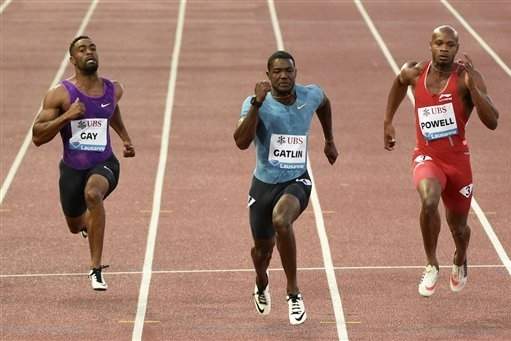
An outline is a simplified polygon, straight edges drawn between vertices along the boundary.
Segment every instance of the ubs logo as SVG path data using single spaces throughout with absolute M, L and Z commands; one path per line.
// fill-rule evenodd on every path
M 90 120 L 82 120 L 78 121 L 77 126 L 79 129 L 92 128 L 100 128 L 102 127 L 102 123 L 101 120 L 92 120 L 88 119 Z
M 283 136 L 279 136 L 277 142 L 280 146 L 281 145 L 285 143 L 286 142 L 286 138 Z

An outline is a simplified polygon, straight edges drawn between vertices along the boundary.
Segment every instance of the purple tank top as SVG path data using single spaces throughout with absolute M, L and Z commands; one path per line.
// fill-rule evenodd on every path
M 79 119 L 71 121 L 60 130 L 60 134 L 63 142 L 63 162 L 71 168 L 83 170 L 91 168 L 107 159 L 113 154 L 111 146 L 109 130 L 109 122 L 114 112 L 116 105 L 115 91 L 113 83 L 107 79 L 103 79 L 104 85 L 104 92 L 102 96 L 96 97 L 90 97 L 80 91 L 74 84 L 67 80 L 61 82 L 68 92 L 70 97 L 70 103 L 72 103 L 78 98 L 84 104 L 86 109 L 84 115 Z

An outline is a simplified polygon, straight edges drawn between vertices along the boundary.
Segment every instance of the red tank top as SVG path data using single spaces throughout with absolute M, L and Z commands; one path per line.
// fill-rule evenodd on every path
M 426 86 L 426 80 L 431 64 L 431 60 L 419 76 L 419 78 L 415 86 L 415 110 L 417 147 L 420 149 L 426 149 L 436 151 L 468 151 L 468 147 L 465 138 L 465 126 L 468 120 L 468 114 L 462 100 L 457 91 L 458 75 L 459 64 L 455 63 L 455 68 L 451 73 L 444 88 L 437 94 L 430 93 Z

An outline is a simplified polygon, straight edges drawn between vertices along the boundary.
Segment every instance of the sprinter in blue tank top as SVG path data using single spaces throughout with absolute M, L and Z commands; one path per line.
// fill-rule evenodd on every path
M 118 103 L 122 96 L 123 90 L 120 83 L 99 77 L 97 71 L 99 64 L 96 46 L 88 36 L 81 36 L 74 39 L 69 46 L 70 61 L 74 66 L 75 75 L 49 90 L 43 101 L 42 110 L 38 113 L 33 128 L 33 143 L 37 146 L 47 143 L 60 133 L 63 144 L 63 157 L 60 163 L 60 175 L 59 184 L 61 205 L 70 231 L 88 238 L 91 256 L 91 263 L 89 276 L 93 290 L 107 290 L 107 284 L 102 274 L 103 265 L 101 264 L 105 225 L 105 212 L 103 201 L 117 186 L 120 168 L 119 163 L 112 151 L 109 130 L 110 125 L 122 140 L 124 146 L 123 157 L 134 157 L 135 150 L 122 120 Z
M 251 253 L 256 273 L 256 277 L 253 298 L 257 312 L 262 315 L 266 315 L 270 312 L 271 304 L 268 275 L 267 271 L 276 241 L 287 280 L 287 299 L 290 324 L 295 325 L 303 323 L 307 317 L 302 297 L 297 283 L 296 246 L 292 224 L 300 215 L 307 206 L 311 190 L 312 183 L 307 172 L 307 154 L 308 136 L 312 118 L 315 112 L 320 120 L 325 140 L 324 152 L 330 164 L 334 164 L 338 155 L 332 132 L 331 106 L 329 100 L 319 86 L 294 84 L 297 72 L 294 58 L 286 51 L 277 51 L 269 57 L 267 65 L 267 74 L 269 81 L 256 82 L 254 95 L 247 98 L 242 105 L 241 116 L 234 134 L 236 145 L 241 149 L 247 149 L 253 142 L 256 149 L 256 164 L 248 201 L 251 228 L 254 244 Z

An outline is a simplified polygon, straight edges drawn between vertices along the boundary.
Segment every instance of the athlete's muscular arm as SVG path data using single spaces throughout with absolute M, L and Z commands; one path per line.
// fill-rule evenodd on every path
M 491 101 L 487 93 L 487 89 L 483 79 L 479 72 L 475 70 L 471 59 L 466 55 L 464 55 L 466 60 L 461 62 L 465 70 L 464 77 L 464 83 L 468 90 L 469 91 L 471 100 L 477 111 L 478 116 L 485 126 L 492 130 L 496 129 L 498 124 L 499 113 Z
M 394 116 L 398 108 L 405 96 L 409 85 L 414 85 L 416 79 L 419 74 L 420 70 L 419 68 L 420 64 L 413 62 L 409 62 L 404 64 L 399 73 L 394 80 L 388 96 L 387 106 L 384 117 L 384 148 L 390 151 L 394 149 L 396 143 L 395 136 L 395 129 L 392 124 Z
M 233 135 L 235 141 L 238 148 L 243 150 L 248 148 L 255 137 L 258 121 L 258 114 L 259 110 L 256 106 L 252 105 L 249 110 L 246 116 L 241 118 L 238 123 Z M 256 102 L 262 103 L 265 99 L 266 95 L 271 89 L 271 84 L 267 81 L 261 81 L 256 84 L 255 89 Z
M 85 107 L 83 103 L 80 102 L 78 98 L 69 107 L 69 102 L 67 93 L 62 86 L 59 86 L 50 90 L 49 91 L 43 100 L 42 109 L 38 114 L 33 125 L 32 134 L 32 140 L 35 145 L 39 146 L 52 140 L 62 127 L 72 120 L 76 119 L 82 116 L 85 111 Z M 70 108 L 61 115 L 62 108 L 66 106 Z
M 331 105 L 328 98 L 325 94 L 323 101 L 317 109 L 316 111 L 317 115 L 322 127 L 323 133 L 325 140 L 324 152 L 330 164 L 334 164 L 338 156 L 338 152 L 335 144 L 333 135 L 332 130 L 332 120 Z
M 115 131 L 121 139 L 123 143 L 124 148 L 123 153 L 124 157 L 135 157 L 135 149 L 132 143 L 126 128 L 125 127 L 121 115 L 118 103 L 115 108 L 113 115 L 110 121 L 110 125 Z M 120 83 L 114 81 L 116 100 L 117 104 L 121 99 L 123 93 L 123 89 Z

